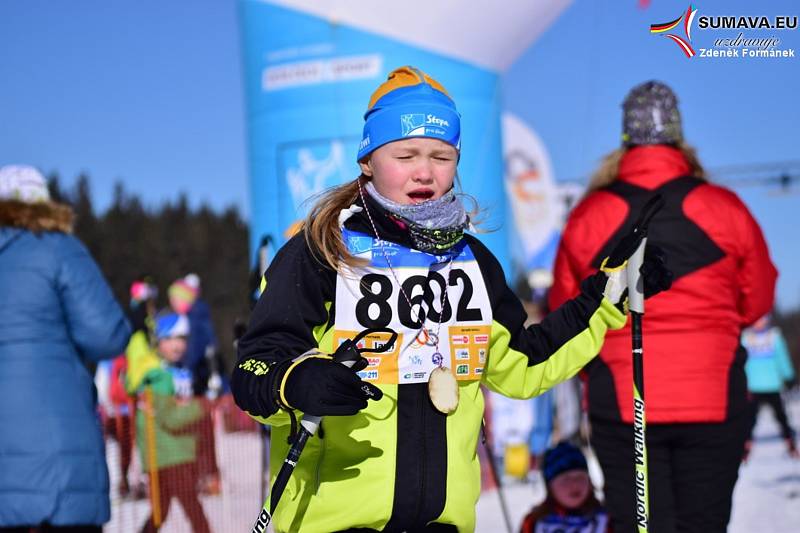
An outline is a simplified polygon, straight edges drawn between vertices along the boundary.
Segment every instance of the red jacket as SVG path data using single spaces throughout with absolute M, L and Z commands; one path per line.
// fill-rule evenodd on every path
M 667 202 L 651 223 L 649 241 L 665 250 L 668 265 L 676 276 L 671 289 L 647 300 L 643 319 L 644 387 L 648 423 L 717 422 L 743 410 L 746 402 L 745 353 L 739 342 L 741 329 L 772 309 L 776 276 L 761 229 L 740 199 L 728 189 L 690 177 L 690 167 L 679 150 L 665 146 L 644 146 L 631 149 L 622 158 L 616 182 L 587 196 L 570 214 L 557 254 L 549 303 L 552 309 L 577 294 L 579 282 L 592 272 L 631 226 L 640 206 L 658 189 Z M 621 330 L 609 331 L 600 356 L 585 368 L 590 417 L 632 423 L 632 366 L 630 325 Z

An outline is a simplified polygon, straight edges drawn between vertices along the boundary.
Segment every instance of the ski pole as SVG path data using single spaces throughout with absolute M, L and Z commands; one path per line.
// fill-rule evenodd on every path
M 252 533 L 264 533 L 274 514 L 275 510 L 308 439 L 316 433 L 322 420 L 321 416 L 305 414 L 300 422 L 300 428 L 278 473 L 269 494 L 269 499 L 265 503 L 252 529 Z M 352 339 L 345 340 L 333 354 L 333 361 L 351 368 L 360 360 L 362 353 L 382 353 L 391 349 L 397 338 L 397 333 L 391 329 L 379 328 L 369 328 L 362 331 Z M 381 348 L 358 348 L 357 343 L 367 335 L 380 332 L 392 334 L 389 339 Z
M 628 301 L 631 318 L 633 370 L 633 392 L 635 476 L 636 520 L 638 533 L 647 533 L 649 525 L 649 496 L 645 406 L 644 389 L 642 326 L 642 318 L 644 314 L 644 284 L 640 270 L 643 263 L 647 239 L 647 231 L 650 220 L 665 202 L 659 194 L 646 203 L 639 218 L 632 231 L 641 233 L 643 237 L 635 252 L 628 260 L 626 272 L 628 292 Z
M 147 455 L 150 480 L 150 494 L 153 525 L 157 531 L 161 527 L 162 516 L 159 473 L 158 468 L 155 426 L 154 400 L 153 397 L 152 386 L 148 383 L 145 387 L 144 395 L 145 399 L 145 418 L 146 440 Z
M 507 505 L 504 495 L 503 488 L 494 459 L 494 455 L 488 440 L 485 423 L 482 420 L 481 425 L 482 441 L 488 460 L 491 475 L 497 487 L 497 491 L 507 533 L 512 533 L 513 531 Z

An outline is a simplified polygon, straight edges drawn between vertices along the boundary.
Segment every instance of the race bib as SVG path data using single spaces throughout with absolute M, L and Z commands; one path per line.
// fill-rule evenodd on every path
M 190 370 L 186 368 L 182 368 L 169 365 L 168 369 L 172 377 L 176 393 L 176 397 L 181 398 L 188 398 L 193 395 L 192 378 L 192 374 Z
M 446 255 L 433 255 L 386 242 L 382 245 L 369 236 L 344 229 L 343 236 L 351 254 L 369 261 L 369 266 L 339 274 L 337 279 L 334 348 L 366 328 L 391 328 L 399 334 L 392 351 L 379 354 L 366 354 L 370 365 L 358 374 L 362 379 L 377 383 L 398 384 L 427 382 L 430 371 L 441 365 L 449 367 L 458 380 L 481 380 L 488 353 L 492 316 L 490 302 L 480 269 L 469 247 L 463 242 Z M 388 340 L 388 334 L 372 334 L 362 340 L 363 347 L 371 348 Z
M 743 336 L 743 343 L 746 348 L 748 353 L 748 357 L 752 358 L 773 357 L 775 352 L 775 342 L 773 329 L 770 329 L 765 331 L 759 332 L 752 330 L 747 330 Z
M 606 533 L 608 524 L 608 518 L 606 514 L 602 512 L 590 517 L 572 516 L 562 516 L 552 515 L 545 517 L 536 523 L 535 533 Z

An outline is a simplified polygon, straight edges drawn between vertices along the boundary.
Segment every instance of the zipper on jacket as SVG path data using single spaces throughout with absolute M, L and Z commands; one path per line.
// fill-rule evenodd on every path
M 420 476 L 419 490 L 416 504 L 416 510 L 413 523 L 415 526 L 418 524 L 422 510 L 422 506 L 425 496 L 426 462 L 427 453 L 426 446 L 426 437 L 427 433 L 425 411 L 425 403 L 423 399 L 418 396 L 418 400 L 420 409 L 420 417 L 422 429 L 422 441 L 419 474 Z

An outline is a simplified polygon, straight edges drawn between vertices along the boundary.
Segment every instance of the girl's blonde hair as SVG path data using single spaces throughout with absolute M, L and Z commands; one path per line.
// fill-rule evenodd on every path
M 334 270 L 340 271 L 343 265 L 353 268 L 362 267 L 368 264 L 367 260 L 353 256 L 348 250 L 342 237 L 342 233 L 339 223 L 339 215 L 342 210 L 350 208 L 360 197 L 359 186 L 363 187 L 370 178 L 362 174 L 357 179 L 341 185 L 333 187 L 321 193 L 316 197 L 316 201 L 310 210 L 302 226 L 307 244 L 319 261 Z M 468 199 L 472 204 L 471 209 L 466 209 L 469 217 L 471 229 L 476 230 L 478 216 L 481 211 L 476 200 L 469 195 L 462 193 L 456 193 L 459 197 Z M 460 190 L 460 183 L 456 174 L 454 183 Z
M 610 184 L 617 179 L 621 159 L 629 148 L 621 147 L 606 155 L 602 160 L 599 167 L 592 176 L 586 191 L 586 195 Z M 707 175 L 696 153 L 696 149 L 682 141 L 675 146 L 685 157 L 690 167 L 690 171 L 692 175 L 703 180 L 707 180 Z
M 366 178 L 363 174 L 356 179 L 339 186 L 333 187 L 321 193 L 314 205 L 309 212 L 303 226 L 306 241 L 312 251 L 323 264 L 338 271 L 343 263 L 352 268 L 365 265 L 365 260 L 354 257 L 348 250 L 344 242 L 339 224 L 339 216 L 342 209 L 347 209 L 355 203 L 359 197 L 359 185 L 365 182 Z

